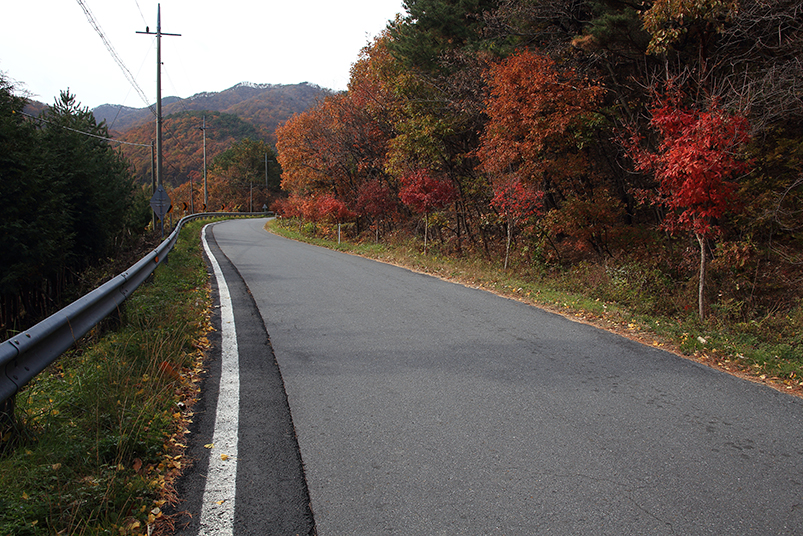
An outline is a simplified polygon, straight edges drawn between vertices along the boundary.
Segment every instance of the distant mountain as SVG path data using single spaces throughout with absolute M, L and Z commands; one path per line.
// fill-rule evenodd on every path
M 202 177 L 203 147 L 204 132 L 200 129 L 206 117 L 206 154 L 208 163 L 238 140 L 245 138 L 265 141 L 272 145 L 276 144 L 275 129 L 295 114 L 305 111 L 333 92 L 327 89 L 307 83 L 288 85 L 256 84 L 244 82 L 223 91 L 199 93 L 188 98 L 166 97 L 162 99 L 163 132 L 164 182 L 169 185 L 178 186 L 193 178 Z M 134 175 L 138 183 L 149 184 L 152 164 L 150 145 L 155 137 L 155 111 L 148 107 L 138 108 L 106 104 L 92 110 L 97 122 L 105 121 L 113 138 L 123 142 L 120 147 L 131 163 Z M 30 100 L 24 111 L 34 116 L 40 115 L 49 105 Z
M 163 121 L 163 182 L 175 188 L 191 179 L 200 180 L 203 174 L 204 136 L 206 140 L 206 153 L 208 166 L 212 163 L 215 157 L 229 148 L 235 142 L 244 138 L 269 141 L 271 134 L 264 128 L 258 127 L 236 115 L 212 111 L 203 110 L 174 113 L 165 117 Z M 143 122 L 114 137 L 123 143 L 120 147 L 131 164 L 136 181 L 141 184 L 149 184 L 151 180 L 152 162 L 152 154 L 150 144 L 154 137 L 154 125 L 150 122 Z M 205 119 L 206 131 L 201 129 Z
M 333 92 L 311 84 L 277 85 L 242 83 L 221 92 L 200 93 L 185 99 L 170 97 L 162 99 L 164 174 L 163 180 L 167 185 L 177 186 L 187 182 L 192 177 L 198 179 L 202 173 L 203 151 L 203 132 L 200 128 L 206 118 L 206 154 L 208 163 L 238 140 L 245 138 L 265 141 L 272 145 L 276 143 L 275 132 L 276 127 L 297 113 L 303 112 Z M 150 145 L 155 137 L 155 113 L 149 108 L 133 108 L 120 106 L 102 105 L 93 110 L 96 120 L 106 122 L 115 138 L 126 143 L 120 146 L 131 163 L 137 182 L 149 184 L 152 163 Z
M 304 111 L 313 105 L 332 91 L 307 83 L 288 85 L 258 84 L 243 82 L 221 92 L 209 92 L 199 93 L 188 98 L 168 97 L 162 99 L 162 117 L 175 113 L 193 111 L 214 111 L 237 115 L 259 127 L 264 128 L 272 134 L 276 127 L 294 114 Z M 135 126 L 154 121 L 154 112 L 149 108 L 134 108 L 116 105 L 104 104 L 92 110 L 97 121 L 105 121 L 112 132 L 124 132 Z

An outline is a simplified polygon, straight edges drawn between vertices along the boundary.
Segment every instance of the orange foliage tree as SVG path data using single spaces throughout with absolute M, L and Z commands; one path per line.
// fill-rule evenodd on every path
M 277 130 L 279 161 L 283 170 L 282 189 L 291 192 L 307 192 L 316 191 L 332 193 L 352 207 L 355 202 L 361 182 L 384 175 L 384 157 L 388 134 L 371 116 L 363 100 L 355 100 L 356 92 L 335 95 L 326 98 L 317 106 L 295 116 Z
M 575 181 L 586 173 L 587 161 L 580 141 L 585 126 L 590 119 L 603 90 L 569 69 L 561 70 L 548 56 L 534 52 L 524 51 L 511 56 L 490 68 L 488 75 L 489 92 L 486 101 L 486 113 L 489 119 L 477 152 L 483 169 L 493 177 L 518 177 L 526 183 L 536 185 L 549 194 L 564 196 L 569 190 L 576 189 Z
M 331 197 L 343 203 L 348 211 L 357 211 L 358 201 L 368 183 L 377 182 L 389 187 L 393 179 L 386 169 L 386 155 L 388 142 L 393 135 L 393 99 L 399 99 L 387 85 L 387 79 L 393 76 L 392 60 L 380 44 L 383 38 L 379 38 L 374 45 L 366 47 L 352 69 L 348 92 L 327 97 L 316 106 L 292 118 L 277 129 L 277 148 L 283 173 L 281 187 L 292 196 Z M 385 217 L 374 212 L 370 217 L 376 219 Z

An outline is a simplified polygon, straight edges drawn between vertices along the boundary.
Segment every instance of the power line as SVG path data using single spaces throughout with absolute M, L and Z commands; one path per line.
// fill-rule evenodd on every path
M 153 106 L 149 105 L 147 97 L 143 91 L 139 86 L 131 73 L 119 57 L 111 44 L 100 27 L 95 20 L 91 12 L 82 0 L 76 0 L 84 12 L 88 20 L 101 39 L 114 60 L 121 69 L 128 80 L 138 93 L 143 102 L 156 117 L 156 112 Z
M 34 116 L 25 112 L 18 112 L 22 115 L 31 119 L 51 125 L 60 128 L 91 137 L 114 143 L 136 146 L 143 147 L 151 147 L 151 144 L 144 144 L 124 141 L 102 136 L 92 133 L 72 128 L 67 126 L 54 123 L 43 118 Z
M 147 25 L 147 21 L 145 18 L 141 8 L 137 0 L 133 0 L 136 5 L 142 19 L 145 24 Z

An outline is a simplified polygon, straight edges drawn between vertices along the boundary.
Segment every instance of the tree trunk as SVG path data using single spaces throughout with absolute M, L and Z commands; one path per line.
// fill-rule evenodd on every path
M 506 251 L 504 265 L 504 269 L 507 270 L 509 257 L 509 253 L 511 240 L 511 225 L 508 220 L 507 225 L 507 230 Z
M 425 226 L 424 247 L 424 252 L 425 256 L 427 254 L 428 224 L 428 213 L 425 213 Z
M 704 236 L 698 233 L 694 233 L 700 246 L 700 267 L 698 293 L 698 312 L 701 320 L 705 320 L 705 300 L 704 295 L 707 264 L 707 258 L 705 248 L 706 243 Z

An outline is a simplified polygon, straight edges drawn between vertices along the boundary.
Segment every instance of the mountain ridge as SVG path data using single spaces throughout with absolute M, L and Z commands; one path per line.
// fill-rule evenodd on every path
M 186 98 L 171 96 L 162 99 L 162 117 L 178 112 L 207 110 L 240 115 L 246 120 L 254 122 L 256 126 L 265 128 L 272 133 L 278 124 L 288 119 L 294 114 L 304 111 L 322 98 L 333 93 L 331 90 L 306 82 L 295 84 L 266 84 L 247 82 L 242 82 L 219 92 L 200 92 Z M 103 104 L 91 110 L 98 122 L 105 121 L 111 131 L 121 133 L 147 122 L 154 120 L 154 104 L 140 108 L 109 104 Z M 254 113 L 258 109 L 274 111 L 274 113 Z M 249 112 L 253 117 L 248 117 Z
M 163 182 L 176 187 L 202 174 L 204 135 L 206 139 L 206 154 L 208 163 L 234 143 L 244 138 L 266 141 L 270 146 L 276 144 L 275 129 L 291 117 L 308 109 L 332 91 L 307 83 L 285 85 L 257 84 L 245 82 L 219 92 L 201 92 L 188 98 L 168 97 L 162 99 L 164 173 Z M 105 121 L 113 137 L 125 143 L 120 147 L 131 164 L 137 183 L 149 183 L 152 165 L 150 145 L 154 138 L 155 113 L 150 107 L 136 108 L 108 105 L 102 105 L 92 110 L 98 122 Z M 200 130 L 205 117 L 206 131 Z

